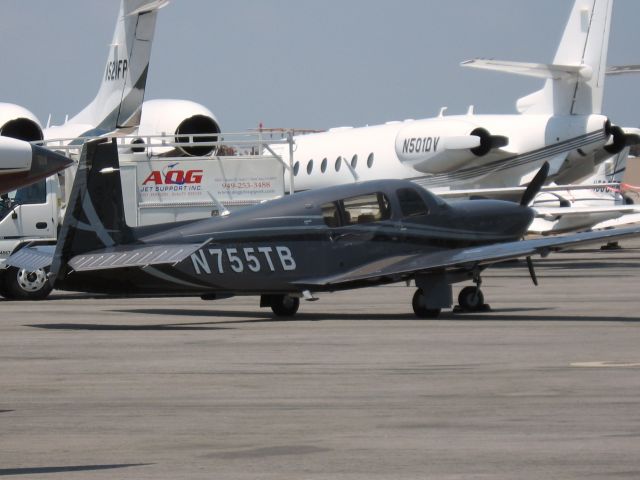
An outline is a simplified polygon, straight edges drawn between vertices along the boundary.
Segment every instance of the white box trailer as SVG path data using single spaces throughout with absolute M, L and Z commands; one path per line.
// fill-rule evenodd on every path
M 121 177 L 126 219 L 130 227 L 210 217 L 280 197 L 285 194 L 284 174 L 292 169 L 279 158 L 266 150 L 260 133 L 249 134 L 222 134 L 215 143 L 193 143 L 199 147 L 211 145 L 212 154 L 198 157 L 179 155 L 184 147 L 191 145 L 182 141 L 176 144 L 174 137 L 118 137 Z M 33 272 L 6 266 L 5 259 L 25 245 L 55 245 L 75 173 L 75 166 L 62 173 L 4 196 L 0 202 L 0 295 L 10 299 L 44 299 L 51 290 L 47 278 L 47 268 Z M 45 142 L 50 149 L 62 151 L 77 160 L 82 146 L 69 144 L 69 140 L 62 139 Z M 275 140 L 284 143 L 291 142 L 291 134 L 287 140 Z M 273 144 L 275 139 L 269 138 L 268 143 Z

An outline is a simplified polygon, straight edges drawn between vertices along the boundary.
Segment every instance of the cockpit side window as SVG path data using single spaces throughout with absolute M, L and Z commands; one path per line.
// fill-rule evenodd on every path
M 389 219 L 391 216 L 391 210 L 388 198 L 383 193 L 373 193 L 345 199 L 341 202 L 344 212 L 344 225 L 351 225 L 375 222 Z
M 351 225 L 362 224 L 384 220 L 391 218 L 391 207 L 388 198 L 382 193 L 373 193 L 369 194 L 352 197 L 336 202 L 328 203 L 321 206 L 324 223 L 331 228 Z
M 397 195 L 400 205 L 403 217 L 410 217 L 429 214 L 429 210 L 424 201 L 418 192 L 411 188 L 405 188 L 397 190 Z
M 340 218 L 340 214 L 337 203 L 333 202 L 332 203 L 328 203 L 321 206 L 322 214 L 325 224 L 329 227 L 334 228 L 340 226 L 341 222 Z

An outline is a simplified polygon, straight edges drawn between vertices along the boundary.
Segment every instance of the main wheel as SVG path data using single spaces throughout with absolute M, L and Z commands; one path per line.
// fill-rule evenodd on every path
M 426 307 L 425 297 L 422 289 L 417 289 L 413 297 L 412 301 L 412 305 L 415 315 L 420 318 L 437 318 L 441 312 L 441 308 L 431 309 Z
M 4 285 L 2 289 L 3 294 L 7 299 L 24 300 L 40 300 L 46 298 L 52 290 L 52 286 L 48 280 L 46 269 L 39 269 L 32 272 L 25 269 L 21 269 L 14 267 L 9 267 L 5 273 L 4 278 Z
M 458 302 L 460 306 L 463 310 L 474 312 L 480 310 L 484 303 L 484 298 L 483 294 L 481 290 L 474 286 L 467 286 L 460 291 L 458 298 Z
M 286 317 L 290 317 L 295 315 L 299 308 L 300 301 L 298 297 L 294 297 L 289 295 L 279 295 L 273 298 L 271 305 L 271 309 L 276 316 Z

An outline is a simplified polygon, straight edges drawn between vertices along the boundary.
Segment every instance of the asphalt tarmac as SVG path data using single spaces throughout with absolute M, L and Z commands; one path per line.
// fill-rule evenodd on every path
M 626 249 L 612 252 L 584 251 L 555 255 L 536 263 L 541 286 L 533 288 L 523 263 L 487 271 L 483 288 L 492 312 L 462 315 L 446 313 L 438 321 L 415 319 L 410 304 L 413 289 L 402 285 L 325 295 L 317 302 L 304 302 L 295 320 L 278 322 L 251 297 L 207 303 L 198 299 L 113 299 L 55 292 L 47 302 L 0 302 L 0 477 L 32 479 L 449 479 L 640 479 L 640 241 L 622 243 Z

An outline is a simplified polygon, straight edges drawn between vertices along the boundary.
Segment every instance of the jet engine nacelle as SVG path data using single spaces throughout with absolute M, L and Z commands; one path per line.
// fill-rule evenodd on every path
M 637 129 L 628 129 L 629 133 L 619 126 L 613 125 L 608 120 L 605 126 L 605 130 L 610 136 L 609 142 L 604 146 L 604 150 L 608 153 L 613 155 L 621 152 L 624 148 L 640 144 L 640 136 L 637 132 Z
M 38 141 L 43 139 L 43 130 L 36 116 L 31 112 L 25 108 L 15 104 L 5 103 L 0 103 L 0 135 L 26 141 Z
M 132 148 L 133 151 L 144 151 L 145 136 L 158 135 L 174 135 L 175 143 L 191 143 L 214 142 L 218 140 L 218 135 L 221 131 L 218 121 L 210 110 L 200 104 L 186 100 L 175 100 L 155 100 L 145 101 L 142 106 L 142 113 L 138 133 L 140 137 L 132 142 L 141 146 Z M 214 150 L 213 146 L 207 145 L 205 146 L 192 146 L 178 147 L 180 154 L 190 156 L 201 156 L 208 155 Z M 149 147 L 150 153 L 157 154 L 170 154 L 173 149 L 165 147 Z M 193 138 L 193 142 L 186 136 L 195 134 L 214 134 L 206 137 Z M 150 139 L 154 144 L 160 140 Z
M 493 135 L 485 129 L 469 122 L 452 120 L 415 121 L 401 129 L 396 136 L 395 145 L 396 154 L 401 161 L 424 173 L 436 174 L 455 170 L 477 157 L 485 156 L 494 149 L 503 147 L 508 144 L 508 137 Z

